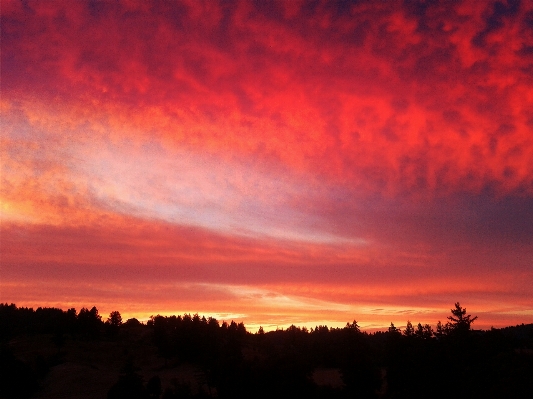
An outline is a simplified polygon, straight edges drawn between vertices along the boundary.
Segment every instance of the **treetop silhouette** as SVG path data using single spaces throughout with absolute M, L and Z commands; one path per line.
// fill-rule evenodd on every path
M 121 315 L 119 311 L 115 311 L 111 312 L 107 320 L 107 324 L 108 322 L 111 326 L 118 327 L 123 324 Z
M 477 316 L 473 317 L 466 314 L 467 310 L 461 307 L 459 302 L 455 302 L 455 308 L 451 310 L 452 316 L 447 317 L 449 321 L 446 326 L 452 332 L 466 332 L 471 330 L 471 324 L 478 318 Z

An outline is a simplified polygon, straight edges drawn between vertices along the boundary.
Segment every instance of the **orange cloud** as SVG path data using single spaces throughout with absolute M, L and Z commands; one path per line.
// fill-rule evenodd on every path
M 435 309 L 464 295 L 485 311 L 500 311 L 501 322 L 531 309 L 526 287 L 531 281 L 533 168 L 531 55 L 533 47 L 532 8 L 529 4 L 490 2 L 446 4 L 407 3 L 359 4 L 320 2 L 161 2 L 3 2 L 2 7 L 2 118 L 1 157 L 2 277 L 9 297 L 30 301 L 43 300 L 66 281 L 79 283 L 79 296 L 69 302 L 66 290 L 60 303 L 79 303 L 101 295 L 109 304 L 125 302 L 144 278 L 159 284 L 181 281 L 204 285 L 208 300 L 181 298 L 181 306 L 190 309 L 196 304 L 214 313 L 225 307 L 233 314 L 282 315 L 286 323 L 299 318 L 290 314 L 300 307 L 301 319 L 327 320 L 326 306 L 338 306 L 337 323 L 363 301 L 398 310 L 400 306 Z M 246 292 L 278 299 L 278 306 L 255 305 Z M 124 292 L 115 298 L 113 284 L 104 283 L 100 276 L 122 277 Z M 172 309 L 171 297 L 158 296 L 144 304 Z M 241 300 L 233 306 L 226 286 L 241 287 Z M 46 288 L 35 290 L 35 278 L 48 280 Z M 79 282 L 92 280 L 90 288 Z

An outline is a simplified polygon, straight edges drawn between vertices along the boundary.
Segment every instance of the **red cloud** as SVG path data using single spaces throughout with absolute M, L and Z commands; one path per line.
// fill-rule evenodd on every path
M 246 2 L 230 7 L 224 3 L 205 6 L 194 3 L 161 4 L 163 8 L 116 3 L 94 6 L 56 2 L 14 6 L 10 4 L 3 16 L 3 72 L 7 98 L 32 97 L 44 102 L 54 98 L 92 110 L 91 123 L 106 119 L 114 126 L 126 124 L 144 131 L 167 135 L 177 145 L 187 144 L 216 151 L 229 151 L 285 164 L 304 171 L 372 190 L 478 191 L 487 185 L 497 184 L 499 192 L 530 191 L 532 171 L 527 165 L 533 150 L 528 138 L 531 111 L 529 57 L 523 51 L 531 46 L 527 6 L 507 10 L 495 5 L 441 5 L 402 9 L 398 4 L 375 7 L 364 6 L 341 9 L 325 6 L 314 9 L 308 5 L 288 11 L 282 6 L 256 10 Z
M 259 284 L 295 295 L 304 283 L 324 301 L 361 302 L 371 286 L 393 302 L 422 306 L 416 295 L 438 292 L 440 300 L 454 303 L 462 295 L 499 302 L 499 295 L 520 306 L 530 306 L 525 295 L 531 261 L 531 196 L 533 192 L 532 90 L 533 9 L 528 3 L 374 3 L 242 2 L 6 2 L 2 2 L 2 215 L 4 219 L 2 245 L 3 278 L 16 286 L 35 276 L 44 279 L 92 279 L 96 284 L 105 273 L 134 282 L 145 272 L 158 283 L 170 279 L 233 285 Z M 205 228 L 221 224 L 225 216 L 225 229 L 216 233 Z M 192 214 L 196 212 L 208 220 L 200 228 Z M 473 280 L 470 291 L 453 278 Z M 159 220 L 179 214 L 168 224 Z M 509 286 L 519 286 L 514 297 Z

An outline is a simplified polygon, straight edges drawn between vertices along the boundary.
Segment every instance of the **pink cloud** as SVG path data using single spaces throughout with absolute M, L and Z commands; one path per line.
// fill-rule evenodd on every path
M 3 273 L 15 287 L 38 276 L 52 281 L 95 279 L 107 273 L 134 283 L 144 271 L 159 284 L 168 277 L 200 283 L 278 287 L 280 292 L 296 296 L 303 285 L 322 300 L 343 304 L 363 301 L 369 287 L 381 293 L 386 305 L 421 306 L 416 293 L 427 299 L 436 292 L 435 308 L 459 294 L 479 301 L 501 301 L 532 307 L 525 295 L 532 255 L 531 205 L 533 171 L 531 50 L 533 46 L 530 4 L 479 3 L 435 4 L 397 3 L 369 4 L 270 2 L 255 5 L 249 2 L 87 3 L 2 2 L 2 229 L 9 233 L 2 243 Z M 257 315 L 269 312 L 251 307 Z M 367 300 L 382 303 L 378 295 Z M 348 295 L 351 286 L 358 294 Z
M 127 5 L 106 6 L 96 10 L 80 5 L 65 11 L 61 4 L 38 6 L 22 37 L 16 41 L 7 39 L 6 49 L 12 63 L 23 66 L 40 84 L 26 91 L 41 97 L 52 89 L 67 99 L 94 100 L 109 113 L 132 113 L 131 105 L 141 107 L 142 131 L 152 124 L 151 109 L 159 109 L 167 123 L 156 122 L 155 128 L 179 142 L 210 148 L 256 154 L 265 159 L 272 157 L 290 166 L 382 191 L 376 180 L 384 182 L 388 191 L 447 188 L 455 192 L 458 186 L 478 191 L 484 183 L 501 182 L 501 190 L 530 190 L 531 170 L 522 166 L 532 150 L 526 138 L 529 109 L 525 87 L 532 85 L 524 69 L 528 58 L 518 55 L 527 42 L 509 45 L 496 41 L 491 50 L 475 45 L 475 38 L 506 34 L 518 39 L 527 10 L 502 15 L 500 27 L 483 33 L 483 24 L 490 20 L 491 6 L 481 9 L 429 7 L 422 16 L 394 6 L 354 9 L 347 18 L 330 9 L 307 11 L 324 19 L 293 17 L 286 22 L 275 9 L 254 11 L 245 2 L 232 10 L 210 10 L 211 18 L 205 18 L 202 6 L 183 4 L 164 10 L 129 10 Z M 521 153 L 502 143 L 498 131 L 507 131 L 505 140 L 520 145 Z M 7 34 L 24 11 L 7 18 Z M 460 108 L 461 126 L 453 127 L 453 109 Z M 27 84 L 14 82 L 8 68 L 7 87 Z M 358 46 L 348 40 L 359 33 L 363 38 Z M 423 160 L 408 157 L 412 153 L 427 154 Z M 55 24 L 52 18 L 62 18 L 67 23 Z M 224 22 L 223 13 L 229 11 L 229 23 Z M 461 21 L 468 13 L 470 22 Z M 475 54 L 468 59 L 464 52 Z

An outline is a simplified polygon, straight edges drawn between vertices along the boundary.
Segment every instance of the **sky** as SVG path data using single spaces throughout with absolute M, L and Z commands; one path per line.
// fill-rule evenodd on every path
M 244 322 L 249 330 L 322 325 L 337 327 L 355 319 L 366 330 L 416 323 L 444 322 L 456 301 L 477 317 L 475 328 L 533 323 L 533 3 L 525 1 L 392 1 L 61 1 L 1 0 L 1 150 L 0 301 L 28 307 L 51 306 L 64 309 L 96 306 L 104 317 L 118 309 L 124 318 L 191 313 Z

